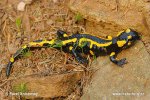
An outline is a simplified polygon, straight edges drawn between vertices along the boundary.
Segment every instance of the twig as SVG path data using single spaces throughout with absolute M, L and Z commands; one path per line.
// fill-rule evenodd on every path
M 50 60 L 46 60 L 38 63 L 40 65 L 45 64 L 43 63 L 47 63 L 51 61 L 51 58 Z
M 65 56 L 64 64 L 68 63 L 67 62 L 68 55 L 66 53 L 64 54 Z
M 6 20 L 4 21 L 4 25 L 2 31 L 3 33 L 5 29 L 7 24 L 6 25 Z

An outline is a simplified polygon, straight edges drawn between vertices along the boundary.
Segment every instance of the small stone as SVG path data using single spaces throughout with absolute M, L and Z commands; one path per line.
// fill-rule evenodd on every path
M 47 26 L 48 25 L 50 25 L 54 24 L 54 21 L 50 19 L 46 21 Z
M 53 0 L 54 3 L 57 3 L 59 1 L 57 0 Z
M 17 48 L 12 44 L 11 43 L 8 47 L 9 52 L 12 54 L 14 54 L 17 50 Z
M 25 5 L 27 5 L 23 2 L 20 2 L 17 6 L 17 10 L 20 11 L 24 11 L 25 9 Z

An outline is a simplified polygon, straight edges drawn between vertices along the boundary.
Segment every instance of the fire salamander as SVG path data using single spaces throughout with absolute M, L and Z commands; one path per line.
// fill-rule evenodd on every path
M 57 33 L 58 38 L 50 40 L 38 40 L 31 42 L 28 44 L 23 46 L 11 57 L 9 62 L 6 68 L 6 76 L 9 77 L 12 66 L 12 65 L 20 56 L 23 51 L 30 48 L 43 47 L 52 47 L 57 49 L 61 49 L 60 48 L 65 52 L 73 54 L 76 59 L 79 63 L 88 63 L 88 60 L 80 55 L 83 53 L 86 54 L 95 55 L 96 57 L 102 55 L 110 55 L 110 61 L 111 61 L 119 66 L 121 66 L 127 63 L 126 58 L 121 59 L 117 59 L 117 57 L 116 57 L 119 52 L 135 43 L 135 41 L 140 39 L 139 33 L 138 33 L 132 29 L 126 29 L 126 30 L 119 32 L 117 36 L 115 37 L 107 36 L 106 38 L 102 38 L 94 36 L 87 34 L 74 34 L 70 36 L 67 35 L 66 32 L 62 31 L 63 30 L 58 30 Z

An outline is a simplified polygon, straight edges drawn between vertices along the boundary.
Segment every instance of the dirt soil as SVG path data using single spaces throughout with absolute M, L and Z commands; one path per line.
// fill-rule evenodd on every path
M 77 32 L 94 34 L 105 37 L 109 35 L 115 36 L 117 32 L 130 26 L 141 32 L 144 31 L 144 37 L 149 37 L 149 28 L 144 28 L 150 24 L 147 23 L 135 25 L 137 21 L 132 19 L 128 20 L 129 16 L 124 17 L 123 15 L 127 13 L 134 16 L 132 12 L 125 11 L 124 8 L 116 8 L 119 6 L 114 6 L 118 0 L 112 0 L 112 5 L 110 6 L 109 0 L 105 0 L 105 2 L 102 0 L 97 0 L 92 6 L 93 1 L 83 0 L 22 0 L 27 3 L 24 10 L 25 11 L 18 11 L 18 5 L 20 2 L 20 0 L 1 0 L 0 3 L 0 72 L 0 100 L 19 100 L 23 99 L 54 100 L 91 100 L 110 99 L 106 97 L 108 96 L 112 99 L 116 100 L 112 95 L 113 92 L 127 92 L 140 92 L 145 93 L 142 99 L 149 98 L 150 87 L 150 83 L 149 66 L 148 68 L 150 58 L 149 53 L 149 40 L 147 38 L 143 41 L 138 42 L 133 48 L 129 49 L 119 55 L 120 58 L 127 57 L 129 64 L 126 64 L 124 68 L 119 68 L 115 65 L 110 62 L 107 56 L 99 58 L 96 61 L 88 56 L 90 63 L 86 66 L 77 63 L 72 55 L 64 53 L 64 52 L 50 48 L 45 49 L 45 48 L 33 50 L 34 51 L 29 50 L 27 53 L 23 53 L 21 59 L 17 60 L 13 65 L 13 69 L 9 78 L 7 79 L 5 75 L 5 68 L 12 54 L 13 54 L 23 45 L 35 40 L 44 39 L 49 39 L 56 38 L 56 31 L 59 29 L 66 31 L 70 35 Z M 19 91 L 27 93 L 35 93 L 35 95 L 29 96 L 23 96 L 12 94 L 12 93 L 21 92 Z M 117 100 L 122 99 L 140 99 L 138 98 L 133 98 L 128 96 L 124 98 L 126 96 L 122 96 Z M 98 7 L 93 5 L 99 5 L 97 4 L 103 5 Z M 149 18 L 147 14 L 146 17 L 149 22 Z M 124 5 L 124 0 L 120 0 Z M 131 6 L 134 8 L 131 4 L 125 7 Z M 145 0 L 143 1 L 147 2 L 150 0 Z M 99 8 L 102 10 L 94 10 Z M 132 21 L 131 25 L 130 25 L 129 21 Z M 139 13 L 142 10 L 138 9 Z M 116 20 L 121 17 L 121 20 Z M 140 29 L 140 26 L 145 27 Z M 119 15 L 117 11 L 120 11 Z M 72 11 L 77 12 L 73 13 Z M 127 19 L 127 21 L 123 21 Z
M 1 29 L 0 36 L 0 73 L 1 71 L 0 78 L 0 99 L 20 99 L 20 98 L 20 96 L 8 95 L 11 92 L 16 92 L 13 88 L 17 85 L 25 83 L 30 83 L 27 84 L 28 92 L 34 92 L 38 93 L 38 96 L 25 97 L 21 97 L 25 99 L 25 98 L 34 99 L 32 98 L 47 99 L 57 100 L 66 99 L 79 99 L 82 94 L 83 87 L 87 81 L 89 76 L 88 70 L 90 70 L 88 66 L 86 67 L 80 64 L 78 64 L 72 56 L 61 51 L 49 48 L 47 49 L 38 49 L 31 51 L 29 49 L 28 53 L 22 55 L 23 57 L 15 62 L 13 66 L 14 66 L 13 70 L 8 80 L 5 75 L 5 68 L 12 54 L 23 45 L 35 40 L 42 39 L 49 39 L 56 38 L 56 31 L 59 29 L 63 30 L 71 34 L 78 32 L 84 32 L 85 24 L 85 20 L 81 19 L 78 23 L 77 15 L 70 11 L 66 5 L 66 0 L 25 0 L 28 1 L 32 1 L 31 3 L 27 4 L 24 11 L 17 11 L 17 7 L 21 0 L 4 0 L 0 2 L 0 25 Z

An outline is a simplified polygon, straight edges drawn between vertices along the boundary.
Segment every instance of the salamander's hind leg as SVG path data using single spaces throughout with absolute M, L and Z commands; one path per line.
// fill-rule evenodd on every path
M 29 44 L 22 46 L 23 47 L 18 50 L 17 51 L 10 59 L 8 65 L 7 63 L 6 72 L 6 76 L 9 77 L 13 63 L 19 58 L 23 51 L 25 51 L 30 48 L 41 47 L 47 47 L 52 46 L 55 42 L 54 38 L 53 40 L 47 41 L 49 40 L 37 40 L 29 43 Z
M 75 47 L 70 46 L 69 49 L 71 52 L 75 57 L 78 62 L 83 64 L 87 64 L 88 62 L 88 60 L 80 55 L 79 51 L 78 53 Z
M 57 33 L 58 38 L 64 40 L 62 39 L 66 39 L 68 36 L 66 32 L 61 30 L 58 30 Z
M 112 52 L 110 55 L 110 60 L 114 63 L 120 66 L 121 66 L 127 63 L 126 58 L 124 58 L 119 60 L 115 57 L 117 56 L 115 52 Z

